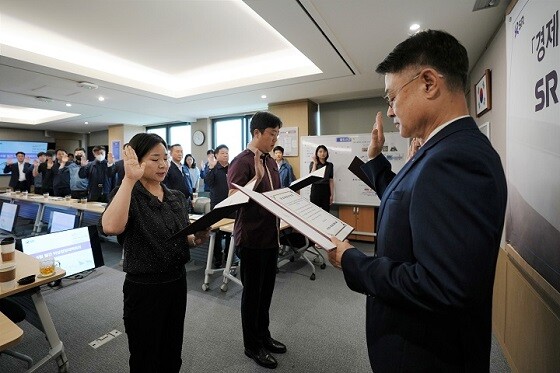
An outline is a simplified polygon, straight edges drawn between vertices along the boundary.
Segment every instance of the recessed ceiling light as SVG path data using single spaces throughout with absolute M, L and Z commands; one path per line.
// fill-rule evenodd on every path
M 71 107 L 73 105 L 70 103 L 66 103 L 66 104 L 67 107 Z
M 86 124 L 86 125 L 90 123 L 86 121 L 86 122 L 83 123 Z
M 263 99 L 266 99 L 267 97 L 267 96 L 263 94 L 264 95 L 261 95 L 262 100 Z
M 100 96 L 99 95 L 98 100 L 102 102 L 103 101 L 106 99 L 102 96 Z
M 414 32 L 415 31 L 419 30 L 420 29 L 420 25 L 416 23 L 412 24 L 409 28 L 409 30 Z

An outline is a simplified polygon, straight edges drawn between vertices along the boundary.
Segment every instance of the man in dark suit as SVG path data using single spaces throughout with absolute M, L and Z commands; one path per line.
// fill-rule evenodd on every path
M 7 159 L 6 165 L 3 171 L 5 173 L 11 173 L 9 185 L 13 190 L 25 191 L 29 192 L 30 187 L 33 181 L 32 170 L 33 172 L 33 167 L 25 158 L 25 153 L 20 151 L 16 153 L 17 162 L 13 163 L 11 159 Z
M 491 341 L 491 310 L 495 267 L 503 229 L 507 193 L 505 177 L 500 159 L 488 139 L 479 131 L 475 122 L 469 115 L 464 92 L 467 87 L 468 61 L 466 50 L 453 36 L 441 31 L 428 30 L 417 33 L 398 45 L 375 70 L 384 75 L 389 108 L 387 112 L 404 138 L 416 137 L 422 145 L 396 176 L 389 162 L 381 152 L 384 142 L 382 116 L 378 112 L 368 152 L 370 160 L 362 168 L 374 184 L 381 201 L 378 218 L 376 256 L 366 256 L 348 243 L 332 238 L 338 248 L 328 253 L 332 264 L 343 269 L 346 282 L 350 289 L 367 295 L 367 343 L 371 367 L 376 372 L 488 372 Z
M 187 205 L 190 206 L 193 190 L 189 173 L 188 167 L 184 166 L 181 162 L 183 159 L 183 151 L 182 146 L 178 144 L 174 144 L 169 147 L 170 154 L 172 159 L 171 160 L 168 172 L 163 182 L 168 188 L 178 190 L 183 193 L 188 202 Z

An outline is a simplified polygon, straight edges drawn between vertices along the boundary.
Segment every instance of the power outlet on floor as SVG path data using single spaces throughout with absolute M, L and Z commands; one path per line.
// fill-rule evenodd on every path
M 112 340 L 118 336 L 122 334 L 123 333 L 119 331 L 115 329 L 104 335 L 89 343 L 90 346 L 95 349 L 99 348 L 99 347 L 108 342 Z

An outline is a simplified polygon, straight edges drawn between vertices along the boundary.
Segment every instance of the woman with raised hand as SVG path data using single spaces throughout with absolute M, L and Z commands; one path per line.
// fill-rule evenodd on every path
M 162 183 L 169 167 L 166 142 L 156 134 L 141 133 L 134 136 L 123 152 L 125 175 L 120 186 L 112 191 L 108 205 L 101 218 L 101 230 L 108 235 L 116 235 L 124 251 L 123 269 L 126 273 L 123 289 L 124 299 L 124 323 L 129 345 L 130 359 L 130 372 L 179 372 L 182 363 L 181 356 L 187 296 L 185 264 L 190 260 L 189 248 L 200 244 L 209 235 L 206 231 L 185 237 L 172 238 L 173 234 L 188 225 L 189 220 L 186 200 L 181 192 L 169 189 Z

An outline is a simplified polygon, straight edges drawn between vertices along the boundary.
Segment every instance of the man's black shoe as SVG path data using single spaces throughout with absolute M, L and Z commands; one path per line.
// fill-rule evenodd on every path
M 286 353 L 287 350 L 286 346 L 282 343 L 272 338 L 267 338 L 264 342 L 263 344 L 265 348 L 269 351 L 273 353 Z
M 245 355 L 249 357 L 254 360 L 257 364 L 266 368 L 273 369 L 277 368 L 277 361 L 269 352 L 262 348 L 260 348 L 256 353 L 248 349 L 245 349 Z

